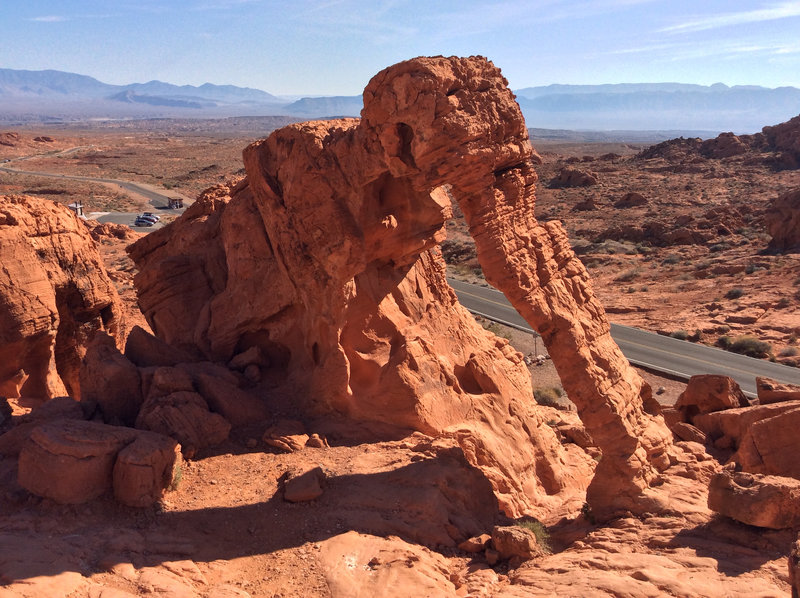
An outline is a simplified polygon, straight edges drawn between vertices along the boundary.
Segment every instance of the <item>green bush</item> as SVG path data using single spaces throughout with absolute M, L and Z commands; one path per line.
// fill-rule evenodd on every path
M 558 387 L 544 387 L 540 388 L 534 389 L 534 397 L 539 405 L 554 407 L 560 407 L 559 398 L 563 396 L 563 390 Z
M 484 322 L 484 328 L 492 333 L 496 336 L 503 338 L 510 341 L 511 339 L 511 335 L 507 328 L 495 322 L 489 321 Z
M 552 550 L 550 543 L 550 535 L 546 527 L 542 523 L 537 520 L 530 519 L 528 520 L 521 520 L 516 522 L 515 525 L 532 531 L 536 538 L 538 544 L 546 554 L 550 554 Z
M 796 347 L 787 347 L 783 349 L 782 349 L 779 354 L 780 357 L 790 357 L 798 355 L 800 352 Z
M 633 268 L 619 275 L 615 280 L 618 282 L 629 282 L 635 279 L 639 276 L 641 272 L 639 268 Z
M 726 336 L 719 339 L 719 344 L 724 348 L 732 352 L 756 358 L 761 358 L 766 357 L 771 353 L 772 349 L 770 344 L 751 336 L 740 336 L 732 339 Z M 723 343 L 723 339 L 727 340 Z
M 725 298 L 730 299 L 736 299 L 740 298 L 745 294 L 744 289 L 737 287 L 731 289 L 725 294 Z

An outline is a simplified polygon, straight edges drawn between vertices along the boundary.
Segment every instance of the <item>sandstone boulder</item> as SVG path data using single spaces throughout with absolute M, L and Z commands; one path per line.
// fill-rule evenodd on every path
M 141 378 L 138 368 L 117 349 L 113 339 L 103 332 L 98 332 L 90 344 L 80 369 L 80 379 L 82 391 L 81 401 L 91 406 L 97 406 L 101 411 L 105 422 L 111 424 L 133 425 L 143 401 Z
M 268 411 L 264 402 L 255 396 L 213 375 L 200 373 L 195 378 L 196 389 L 204 398 L 212 411 L 220 414 L 234 426 L 238 426 L 262 422 L 268 417 Z
M 476 554 L 484 551 L 492 540 L 492 536 L 488 534 L 480 534 L 480 535 L 469 538 L 458 545 L 459 549 L 466 552 Z
M 686 441 L 696 442 L 700 444 L 705 444 L 707 441 L 707 435 L 694 426 L 685 422 L 676 422 L 670 428 L 675 435 L 681 440 Z
M 771 236 L 769 247 L 781 251 L 791 251 L 800 250 L 800 189 L 794 189 L 783 194 L 768 204 L 764 215 L 764 219 L 767 231 Z
M 800 525 L 800 480 L 789 478 L 737 472 L 726 469 L 714 475 L 709 485 L 708 505 L 711 510 L 746 524 L 773 529 L 785 529 Z
M 322 485 L 325 479 L 325 474 L 321 467 L 315 467 L 306 471 L 289 473 L 284 485 L 284 499 L 289 502 L 305 502 L 313 500 L 320 497 L 323 493 Z
M 3 399 L 10 398 L 19 398 L 21 395 L 21 390 L 29 377 L 22 368 L 10 375 L 4 380 L 0 380 L 0 395 Z
M 44 424 L 35 428 L 20 452 L 18 480 L 20 485 L 34 494 L 52 499 L 60 503 L 72 504 L 85 502 L 99 496 L 112 488 L 112 473 L 115 460 L 120 450 L 136 438 L 137 430 L 84 421 L 62 420 Z
M 164 490 L 170 487 L 181 466 L 180 446 L 171 438 L 151 432 L 139 431 L 135 439 L 118 453 L 113 469 L 113 489 L 115 498 L 121 503 L 133 507 L 145 507 L 154 504 L 162 497 Z
M 549 186 L 553 188 L 586 187 L 596 185 L 598 182 L 597 177 L 592 173 L 582 171 L 573 167 L 563 167 L 555 178 L 550 181 Z
M 674 406 L 682 412 L 684 421 L 693 423 L 695 416 L 727 409 L 750 406 L 750 402 L 742 392 L 737 383 L 731 378 L 726 376 L 708 374 L 691 376 L 686 388 L 681 394 Z
M 495 550 L 498 552 L 501 559 L 511 559 L 515 557 L 521 560 L 529 560 L 544 554 L 544 550 L 539 544 L 534 532 L 527 528 L 519 526 L 495 526 L 492 531 L 492 542 Z
M 755 405 L 750 407 L 729 409 L 695 416 L 693 420 L 694 425 L 708 436 L 710 440 L 717 443 L 722 439 L 726 440 L 727 448 L 738 448 L 744 436 L 754 423 L 800 407 L 800 401 L 790 401 L 765 405 Z
M 120 301 L 112 283 L 106 274 L 94 242 L 80 219 L 64 206 L 52 201 L 15 195 L 0 197 L 0 306 L 0 385 L 5 385 L 22 370 L 28 377 L 14 393 L 41 398 L 68 395 L 80 398 L 79 369 L 87 345 L 96 331 L 105 330 L 122 343 L 125 332 Z
M 646 205 L 647 205 L 648 201 L 642 194 L 635 192 L 629 192 L 623 197 L 621 199 L 614 203 L 614 207 L 620 209 L 624 209 Z
M 756 377 L 757 396 L 760 404 L 768 404 L 786 401 L 800 401 L 800 385 L 786 384 L 764 377 Z
M 124 353 L 126 358 L 139 367 L 168 366 L 174 366 L 180 363 L 195 361 L 188 352 L 170 346 L 166 343 L 138 326 L 133 326 L 127 338 Z
M 310 438 L 302 422 L 295 420 L 291 420 L 283 419 L 270 426 L 264 433 L 262 439 L 267 445 L 272 446 L 286 452 L 294 452 L 300 450 L 305 447 Z
M 790 477 L 800 479 L 800 436 L 797 432 L 800 428 L 800 408 L 795 408 L 771 417 L 762 419 L 753 423 L 747 429 L 740 443 L 739 449 L 733 460 L 737 461 L 745 471 Z
M 198 449 L 219 444 L 227 439 L 231 427 L 229 422 L 220 415 L 209 411 L 207 404 L 201 395 L 193 392 L 179 391 L 166 396 L 148 398 L 143 404 L 136 421 L 136 428 L 153 431 L 175 439 L 180 443 L 184 456 L 191 457 Z

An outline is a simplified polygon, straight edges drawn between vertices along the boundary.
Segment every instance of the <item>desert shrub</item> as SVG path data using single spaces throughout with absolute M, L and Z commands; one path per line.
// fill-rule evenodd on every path
M 543 387 L 541 388 L 534 389 L 534 397 L 539 405 L 554 407 L 559 407 L 559 398 L 563 396 L 563 390 L 558 387 Z
M 753 274 L 755 272 L 762 269 L 755 264 L 751 263 L 749 263 L 745 268 L 745 273 L 749 275 L 749 274 Z
M 669 255 L 660 263 L 663 265 L 674 265 L 680 263 L 681 260 L 679 256 L 672 254 L 674 255 Z
M 710 246 L 709 251 L 713 253 L 724 251 L 730 249 L 731 245 L 725 242 L 721 242 Z
M 781 309 L 791 306 L 791 301 L 786 297 L 784 297 L 780 299 L 776 305 L 776 307 Z
M 702 336 L 702 331 L 698 329 L 696 329 L 694 333 L 688 337 L 687 341 L 688 340 L 691 342 L 698 342 L 701 340 Z
M 798 355 L 800 352 L 796 347 L 787 347 L 783 349 L 782 349 L 779 354 L 780 357 L 790 357 Z
M 173 491 L 177 490 L 182 480 L 183 472 L 183 468 L 181 463 L 177 463 L 173 470 L 173 475 L 172 480 L 168 488 L 169 491 Z
M 752 357 L 759 358 L 768 356 L 771 352 L 772 348 L 770 344 L 751 336 L 740 336 L 731 340 L 730 344 L 726 348 L 730 351 Z
M 536 538 L 538 544 L 546 554 L 550 554 L 552 550 L 550 543 L 550 535 L 547 529 L 540 521 L 533 519 L 529 519 L 527 520 L 521 520 L 516 522 L 515 525 L 532 531 Z
M 735 287 L 726 292 L 725 298 L 730 299 L 736 299 L 741 298 L 745 293 L 743 288 Z
M 510 333 L 507 328 L 495 322 L 489 321 L 484 321 L 484 328 L 492 333 L 496 336 L 503 338 L 510 341 L 511 337 Z
M 724 349 L 728 350 L 733 342 L 732 336 L 724 335 L 719 337 L 717 341 L 717 345 Z
M 680 340 L 687 340 L 689 337 L 689 333 L 685 330 L 680 329 L 682 330 L 677 330 L 671 333 L 670 337 Z
M 621 282 L 629 282 L 637 278 L 640 274 L 640 268 L 632 268 L 621 274 L 614 281 Z

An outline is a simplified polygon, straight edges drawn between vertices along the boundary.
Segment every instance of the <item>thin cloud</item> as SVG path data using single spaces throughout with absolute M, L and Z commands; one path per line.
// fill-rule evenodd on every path
M 260 3 L 262 0 L 210 0 L 212 1 L 205 2 L 194 7 L 193 10 L 200 11 L 229 10 L 238 7 L 247 5 Z
M 800 16 L 800 2 L 792 1 L 773 5 L 767 8 L 733 13 L 727 13 L 695 20 L 664 28 L 658 31 L 664 33 L 685 33 L 702 31 L 744 24 L 796 17 Z
M 65 16 L 53 15 L 48 15 L 44 16 L 34 17 L 26 20 L 37 22 L 46 22 L 46 23 L 67 21 L 69 19 Z

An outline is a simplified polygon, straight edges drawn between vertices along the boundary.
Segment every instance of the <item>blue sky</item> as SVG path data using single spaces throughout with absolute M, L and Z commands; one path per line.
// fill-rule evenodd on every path
M 353 95 L 360 93 L 371 76 L 388 65 L 419 55 L 485 55 L 501 67 L 513 88 L 560 83 L 585 84 L 632 82 L 664 82 L 745 84 L 800 87 L 800 1 L 682 0 L 438 0 L 293 0 L 183 0 L 163 3 L 152 0 L 0 0 L 0 67 L 20 69 L 56 69 L 90 75 L 108 83 L 122 84 L 157 79 L 177 84 L 217 83 L 254 87 L 277 94 Z

